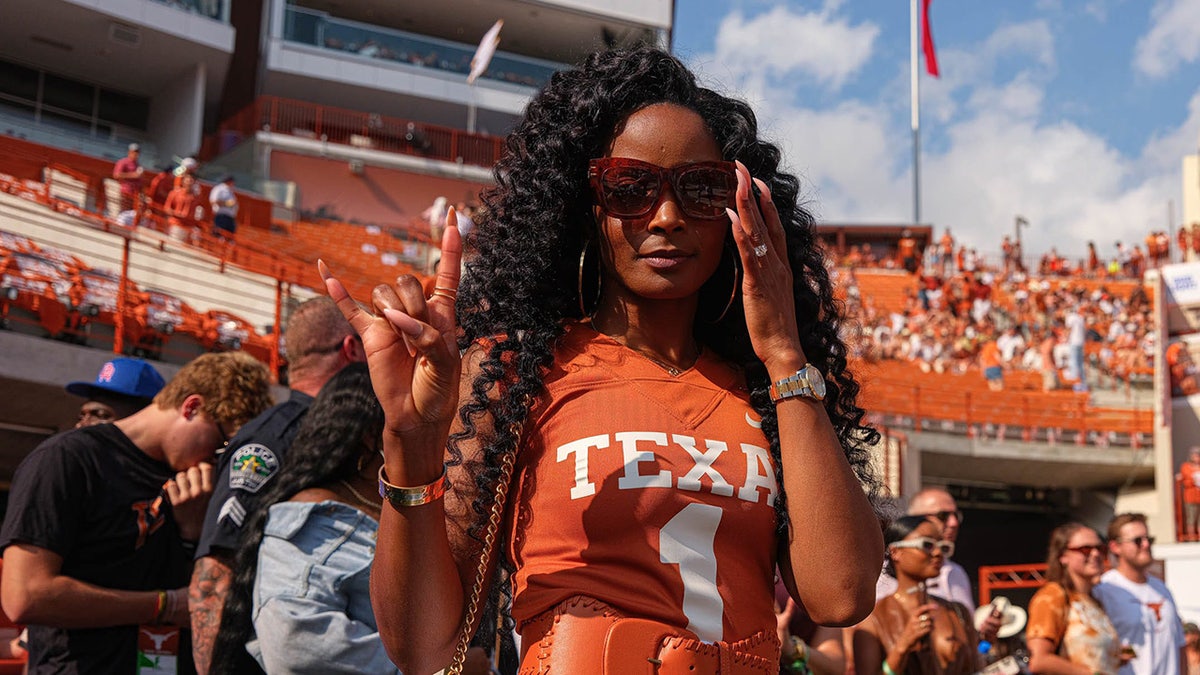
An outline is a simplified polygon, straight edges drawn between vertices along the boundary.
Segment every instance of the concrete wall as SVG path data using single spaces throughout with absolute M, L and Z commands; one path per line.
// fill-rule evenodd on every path
M 674 3 L 669 0 L 543 0 L 545 4 L 563 7 L 586 13 L 611 17 L 668 30 L 672 24 L 672 12 Z
M 1154 558 L 1164 561 L 1164 580 L 1175 598 L 1180 615 L 1185 622 L 1200 622 L 1200 544 L 1191 543 L 1181 544 L 1159 544 L 1154 547 Z
M 1182 216 L 1181 225 L 1188 226 L 1194 223 L 1200 223 L 1200 155 L 1189 155 L 1184 157 L 1182 164 Z
M 159 161 L 165 164 L 174 156 L 182 157 L 195 155 L 201 146 L 207 74 L 207 66 L 201 62 L 194 64 L 187 70 L 178 74 L 170 86 L 152 98 L 148 130 L 160 154 Z

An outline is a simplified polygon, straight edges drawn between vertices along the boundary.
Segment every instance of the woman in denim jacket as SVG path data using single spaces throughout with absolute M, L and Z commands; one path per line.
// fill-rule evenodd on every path
M 374 493 L 376 475 L 382 460 L 378 451 L 384 415 L 373 392 L 366 366 L 358 363 L 341 370 L 318 394 L 299 430 L 285 466 L 267 488 L 264 503 L 272 505 L 249 516 L 234 568 L 237 572 L 224 611 L 222 625 L 214 649 L 212 673 L 256 672 L 261 668 L 270 673 L 397 673 L 381 643 L 369 596 L 369 576 L 374 555 L 380 503 Z

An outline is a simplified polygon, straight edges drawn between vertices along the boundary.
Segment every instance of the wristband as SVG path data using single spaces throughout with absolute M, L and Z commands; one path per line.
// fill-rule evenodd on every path
M 437 500 L 443 496 L 445 492 L 446 469 L 443 465 L 443 472 L 439 478 L 428 484 L 416 487 L 403 487 L 394 485 L 388 482 L 384 469 L 381 465 L 378 476 L 380 496 L 385 499 L 396 509 L 427 504 Z
M 796 656 L 788 662 L 785 666 L 787 672 L 803 674 L 811 672 L 808 666 L 808 647 L 802 638 L 795 636 L 791 636 L 791 643 L 796 652 Z
M 882 664 L 882 671 L 883 675 L 896 675 L 892 668 L 891 669 L 890 665 L 885 658 Z
M 156 606 L 154 620 L 154 624 L 160 624 L 164 621 L 167 605 L 167 593 L 163 590 L 157 590 Z

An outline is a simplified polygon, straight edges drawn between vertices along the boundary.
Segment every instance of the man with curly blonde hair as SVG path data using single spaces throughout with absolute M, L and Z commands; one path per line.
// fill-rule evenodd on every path
M 139 624 L 188 625 L 187 589 L 194 547 L 212 488 L 212 458 L 238 428 L 270 404 L 267 368 L 243 352 L 202 355 L 186 365 L 146 408 L 114 423 L 90 426 L 58 434 L 39 445 L 16 469 L 0 541 L 4 560 L 0 602 L 9 618 L 29 626 L 30 672 L 50 666 L 81 672 L 133 674 L 137 670 Z

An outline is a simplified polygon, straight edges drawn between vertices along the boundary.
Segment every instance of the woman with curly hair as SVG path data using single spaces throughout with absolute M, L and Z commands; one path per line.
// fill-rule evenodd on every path
M 511 134 L 471 240 L 474 249 L 460 292 L 458 266 L 462 246 L 455 227 L 446 227 L 442 259 L 430 298 L 413 276 L 374 290 L 371 310 L 359 306 L 323 267 L 328 291 L 361 335 L 386 417 L 381 492 L 386 494 L 371 592 L 384 644 L 405 674 L 425 674 L 459 660 L 477 627 L 486 638 L 521 633 L 521 672 L 633 672 L 656 664 L 660 671 L 778 672 L 772 577 L 777 563 L 790 593 L 817 623 L 845 626 L 869 614 L 883 543 L 874 513 L 867 450 L 878 434 L 864 423 L 839 332 L 840 317 L 811 216 L 797 204 L 799 181 L 779 170 L 780 151 L 760 138 L 749 106 L 700 86 L 679 60 L 655 48 L 595 53 L 581 68 L 556 73 Z
M 283 673 L 374 673 L 397 672 L 384 651 L 370 603 L 368 584 L 381 501 L 375 498 L 374 477 L 382 461 L 379 450 L 384 418 L 365 364 L 351 364 L 334 376 L 320 391 L 299 429 L 285 466 L 264 492 L 262 507 L 249 517 L 240 542 L 233 579 L 215 643 L 211 673 Z

